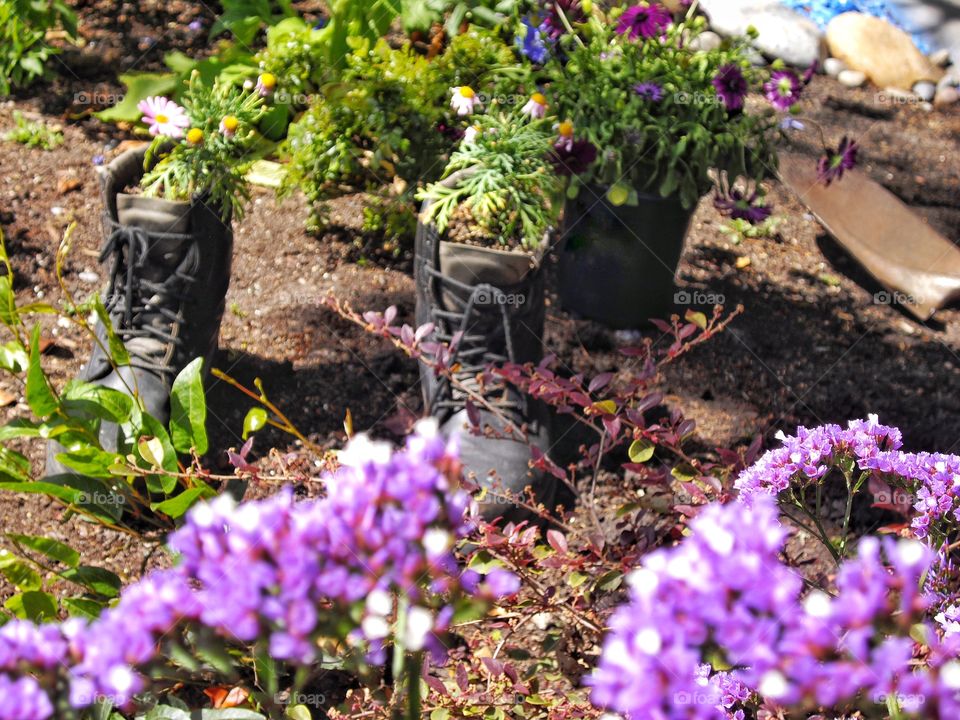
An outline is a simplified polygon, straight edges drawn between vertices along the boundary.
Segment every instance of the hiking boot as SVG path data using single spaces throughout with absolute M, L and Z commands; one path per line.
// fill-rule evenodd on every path
M 206 368 L 215 353 L 229 280 L 232 254 L 232 232 L 229 222 L 222 222 L 219 211 L 199 198 L 187 203 L 125 194 L 124 189 L 137 185 L 143 172 L 144 150 L 130 150 L 98 170 L 105 209 L 103 220 L 106 238 L 99 260 L 109 268 L 109 280 L 102 299 L 114 330 L 130 357 L 130 364 L 115 369 L 104 349 L 109 347 L 107 331 L 98 321 L 96 331 L 98 339 L 79 379 L 139 397 L 146 412 L 166 426 L 169 419 L 171 386 L 178 373 L 196 357 L 204 357 Z M 100 440 L 103 449 L 116 453 L 120 440 L 118 426 L 106 422 L 101 425 Z M 46 475 L 76 474 L 54 459 L 64 449 L 56 443 L 49 444 Z
M 420 371 L 427 413 L 438 418 L 443 435 L 459 439 L 460 459 L 468 476 L 487 491 L 481 495 L 480 510 L 485 519 L 521 520 L 531 513 L 506 499 L 503 490 L 516 497 L 524 497 L 526 488 L 531 486 L 537 500 L 551 509 L 556 481 L 530 468 L 531 444 L 547 454 L 550 448 L 549 416 L 545 407 L 508 383 L 483 389 L 477 377 L 491 363 L 538 363 L 543 357 L 544 287 L 542 274 L 533 256 L 443 241 L 433 224 L 420 223 L 417 230 L 415 254 L 416 324 L 435 323 L 432 340 L 449 343 L 456 333 L 462 333 L 454 355 L 457 384 L 482 395 L 496 412 L 473 401 L 474 418 L 481 429 L 492 428 L 492 434 L 473 434 L 467 404 L 467 393 L 421 362 Z

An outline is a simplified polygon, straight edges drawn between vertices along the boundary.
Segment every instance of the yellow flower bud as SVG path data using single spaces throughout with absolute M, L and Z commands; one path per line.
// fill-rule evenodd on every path
M 204 136 L 203 131 L 198 128 L 192 128 L 187 132 L 186 137 L 189 144 L 195 145 L 200 144 L 203 140 Z
M 537 93 L 532 94 L 531 99 L 538 104 L 546 106 L 547 104 L 547 100 L 545 96 L 541 93 L 537 92 Z
M 560 136 L 567 137 L 572 137 L 574 132 L 574 128 L 573 123 L 569 120 L 565 120 L 559 124 L 558 128 L 558 132 Z

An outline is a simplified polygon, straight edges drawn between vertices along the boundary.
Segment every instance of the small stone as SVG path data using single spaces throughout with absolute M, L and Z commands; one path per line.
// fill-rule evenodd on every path
M 840 72 L 837 77 L 838 81 L 843 85 L 849 88 L 858 88 L 864 85 L 867 79 L 867 76 L 863 71 L 846 69 Z
M 960 98 L 960 92 L 954 87 L 948 85 L 937 90 L 934 100 L 934 106 L 938 108 L 942 108 L 950 106 L 956 103 Z
M 928 56 L 930 61 L 934 64 L 941 67 L 946 67 L 950 62 L 950 48 L 943 48 L 932 53 Z
M 933 100 L 936 92 L 936 85 L 932 82 L 924 80 L 915 84 L 912 89 L 914 94 L 916 95 L 926 102 Z
M 61 216 L 64 212 L 64 208 L 63 208 L 59 206 L 54 206 L 50 208 L 50 212 L 55 216 Z
M 824 60 L 823 65 L 824 72 L 831 77 L 836 77 L 847 68 L 846 64 L 838 58 L 831 57 Z
M 89 271 L 83 271 L 78 274 L 78 278 L 83 282 L 92 284 L 93 283 L 97 283 L 99 280 L 99 276 L 95 272 Z
M 701 51 L 708 52 L 719 48 L 722 43 L 722 38 L 715 32 L 708 30 L 702 33 L 691 41 L 690 47 L 696 51 Z
M 748 267 L 752 264 L 752 259 L 748 256 L 738 256 L 735 262 L 735 267 L 738 269 L 744 269 Z
M 57 189 L 58 194 L 63 195 L 79 189 L 82 187 L 82 181 L 78 178 L 74 176 L 69 176 L 67 177 L 63 177 L 58 180 Z

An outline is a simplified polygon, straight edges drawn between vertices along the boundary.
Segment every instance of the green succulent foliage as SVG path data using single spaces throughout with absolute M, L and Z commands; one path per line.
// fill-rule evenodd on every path
M 291 95 L 291 104 L 295 106 L 306 105 L 303 96 L 315 93 L 331 78 L 331 70 L 326 61 L 327 37 L 322 30 L 316 29 L 298 17 L 285 19 L 267 31 L 267 47 L 256 55 L 256 59 L 261 69 L 276 76 L 281 84 L 282 91 Z
M 361 49 L 349 56 L 347 65 L 338 82 L 327 85 L 312 107 L 290 127 L 288 138 L 280 150 L 291 159 L 282 194 L 300 187 L 312 203 L 322 202 L 343 193 L 376 188 L 396 177 L 413 184 L 423 177 L 437 177 L 442 167 L 436 160 L 448 146 L 448 142 L 437 130 L 436 125 L 445 115 L 446 84 L 439 81 L 430 63 L 407 48 L 393 49 L 382 39 L 370 50 Z
M 461 0 L 404 0 L 401 15 L 402 25 L 406 31 L 426 30 L 436 23 L 444 23 L 445 31 L 451 36 L 457 35 L 464 23 L 492 28 L 498 28 L 503 25 L 512 17 L 516 17 L 524 5 L 529 4 L 521 0 L 482 0 L 478 2 L 465 2 Z
M 144 194 L 174 200 L 188 200 L 198 195 L 207 194 L 212 205 L 221 209 L 224 218 L 242 215 L 243 204 L 249 197 L 249 186 L 245 174 L 256 157 L 251 150 L 258 137 L 256 128 L 265 111 L 263 98 L 254 90 L 243 90 L 228 82 L 216 81 L 212 87 L 205 84 L 198 73 L 194 73 L 182 98 L 182 102 L 194 129 L 202 130 L 202 141 L 194 144 L 185 139 L 176 142 L 170 147 L 171 139 L 157 136 L 146 154 L 147 171 L 141 181 Z M 231 139 L 219 130 L 221 120 L 230 115 L 238 120 L 239 126 Z
M 579 182 L 614 187 L 634 201 L 639 190 L 667 196 L 678 194 L 686 207 L 693 206 L 712 184 L 707 174 L 713 167 L 727 172 L 730 177 L 744 176 L 759 179 L 776 167 L 775 142 L 778 124 L 772 108 L 759 112 L 728 112 L 711 83 L 719 68 L 730 63 L 741 68 L 751 88 L 759 87 L 763 72 L 752 67 L 747 57 L 748 38 L 725 41 L 717 50 L 694 51 L 689 42 L 706 28 L 706 19 L 691 14 L 669 28 L 663 41 L 630 40 L 615 33 L 616 18 L 592 17 L 581 36 L 564 37 L 565 66 L 555 60 L 548 70 L 552 79 L 549 96 L 560 117 L 572 119 L 577 137 L 591 141 L 599 149 L 598 159 L 590 171 L 572 180 L 571 193 L 577 192 Z M 661 101 L 645 100 L 633 90 L 638 82 L 655 82 L 664 89 Z
M 60 52 L 45 42 L 46 32 L 60 25 L 70 37 L 76 37 L 77 23 L 76 13 L 62 0 L 0 0 L 0 95 L 9 95 L 13 88 L 24 87 L 47 75 L 46 62 Z
M 425 214 L 427 219 L 433 221 L 441 233 L 447 229 L 458 208 L 463 208 L 485 233 L 507 247 L 518 246 L 530 252 L 539 248 L 546 232 L 555 225 L 560 204 L 556 200 L 562 193 L 562 182 L 553 169 L 548 159 L 553 133 L 549 121 L 530 121 L 517 111 L 511 114 L 494 113 L 476 117 L 476 136 L 471 142 L 464 141 L 452 155 L 444 171 L 444 181 L 431 184 L 418 195 L 419 199 L 432 201 Z
M 435 59 L 433 67 L 439 81 L 450 87 L 469 85 L 479 92 L 495 96 L 504 97 L 516 92 L 517 87 L 529 81 L 529 69 L 518 62 L 514 51 L 495 33 L 485 29 L 473 26 L 468 31 L 452 38 L 444 53 Z
M 286 18 L 297 16 L 290 0 L 221 0 L 222 13 L 211 28 L 210 35 L 211 39 L 229 31 L 241 46 L 248 50 L 255 40 L 258 33 L 264 25 L 274 26 Z
M 15 126 L 2 136 L 5 141 L 16 142 L 32 148 L 39 148 L 45 150 L 51 150 L 63 144 L 64 140 L 63 132 L 59 129 L 38 121 L 29 121 L 20 111 L 14 111 L 13 116 Z

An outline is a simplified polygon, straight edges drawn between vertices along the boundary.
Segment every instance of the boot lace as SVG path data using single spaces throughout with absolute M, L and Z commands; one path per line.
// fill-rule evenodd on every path
M 183 342 L 181 331 L 184 321 L 182 306 L 196 277 L 200 259 L 198 247 L 187 234 L 151 232 L 137 227 L 123 225 L 106 216 L 105 223 L 110 233 L 100 255 L 101 264 L 112 257 L 105 307 L 117 334 L 127 348 L 134 366 L 161 374 L 173 372 L 172 354 Z M 162 281 L 154 281 L 145 277 L 151 243 L 173 241 L 185 243 L 188 249 L 172 271 L 167 273 Z M 148 342 L 130 342 L 142 338 Z

